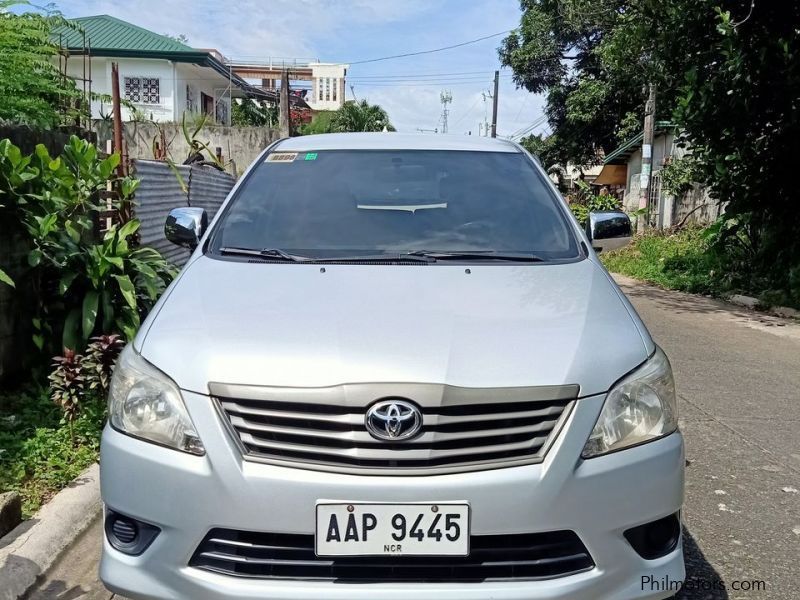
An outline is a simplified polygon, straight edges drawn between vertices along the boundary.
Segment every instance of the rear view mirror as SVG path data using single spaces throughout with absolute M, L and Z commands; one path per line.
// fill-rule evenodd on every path
M 627 214 L 621 211 L 591 211 L 586 224 L 586 233 L 594 249 L 598 252 L 603 252 L 618 249 L 628 244 L 632 238 L 632 228 L 630 219 Z
M 208 219 L 206 211 L 202 208 L 194 207 L 179 207 L 171 210 L 166 220 L 164 230 L 166 239 L 179 246 L 185 247 L 194 250 L 198 245 L 200 240 L 208 225 Z

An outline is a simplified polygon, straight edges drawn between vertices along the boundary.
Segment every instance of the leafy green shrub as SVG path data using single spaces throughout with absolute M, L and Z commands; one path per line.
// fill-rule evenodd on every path
M 321 111 L 315 114 L 311 122 L 303 124 L 300 129 L 300 134 L 305 135 L 322 134 L 331 132 L 331 122 L 335 112 L 333 111 Z
M 580 197 L 568 205 L 570 209 L 580 224 L 585 225 L 588 220 L 589 212 L 596 211 L 614 210 L 620 208 L 619 200 L 610 194 L 595 195 L 590 192 L 586 192 L 578 196 Z M 584 184 L 587 189 L 589 185 Z
M 113 173 L 119 162 L 117 153 L 101 160 L 92 144 L 73 136 L 60 157 L 52 158 L 43 145 L 37 146 L 34 155 L 25 156 L 7 140 L 0 140 L 0 192 L 14 201 L 6 207 L 13 210 L 30 237 L 33 247 L 28 258 L 40 286 L 34 341 L 40 349 L 50 352 L 82 348 L 94 333 L 121 332 L 128 339 L 132 339 L 142 319 L 177 272 L 156 250 L 134 245 L 140 222 L 134 219 L 122 225 L 115 225 L 98 241 L 94 232 L 93 215 L 108 207 L 99 201 L 99 192 L 106 189 L 108 181 L 116 183 L 122 198 L 112 202 L 112 208 L 121 209 L 129 204 L 139 181 L 129 178 L 115 179 Z
M 692 228 L 675 233 L 653 230 L 642 236 L 635 238 L 632 244 L 619 250 L 601 255 L 601 259 L 609 270 L 654 283 L 668 288 L 697 293 L 719 293 L 723 291 L 723 285 L 719 278 L 720 262 L 716 255 L 710 252 L 701 228 Z

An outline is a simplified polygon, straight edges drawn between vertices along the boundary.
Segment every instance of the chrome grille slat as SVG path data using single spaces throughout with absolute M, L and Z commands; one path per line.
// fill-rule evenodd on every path
M 400 474 L 457 472 L 540 462 L 569 414 L 578 394 L 578 386 L 549 386 L 538 388 L 463 388 L 434 384 L 349 384 L 327 388 L 271 388 L 210 384 L 211 391 L 225 391 L 215 396 L 217 408 L 239 446 L 245 459 L 276 464 L 339 472 L 381 474 L 388 470 Z M 387 441 L 375 439 L 365 428 L 365 413 L 375 401 L 395 397 L 408 398 L 422 413 L 422 428 L 419 434 L 407 440 Z
M 441 583 L 495 581 L 527 581 L 567 576 L 590 570 L 595 566 L 591 555 L 575 532 L 567 530 L 533 533 L 490 535 L 471 535 L 470 540 L 470 555 L 462 557 L 401 556 L 317 557 L 314 550 L 314 535 L 292 534 L 215 529 L 210 531 L 197 548 L 189 562 L 191 568 L 243 579 L 274 580 L 330 581 L 339 583 L 410 582 Z
M 546 440 L 546 436 L 535 437 L 521 442 L 491 445 L 475 446 L 465 448 L 440 450 L 434 449 L 416 449 L 410 444 L 385 449 L 363 448 L 354 447 L 348 448 L 335 448 L 319 445 L 315 446 L 259 439 L 254 438 L 251 434 L 241 433 L 242 442 L 262 448 L 302 452 L 308 454 L 324 454 L 334 456 L 392 461 L 409 460 L 422 460 L 429 459 L 434 451 L 437 458 L 443 458 L 497 452 L 504 452 L 514 450 L 522 450 L 541 447 Z
M 364 421 L 363 408 L 360 412 L 337 414 L 324 414 L 306 413 L 288 410 L 263 409 L 245 406 L 239 403 L 231 401 L 224 401 L 220 403 L 226 412 L 243 416 L 252 416 L 268 418 L 272 417 L 284 420 L 315 421 L 348 425 L 361 425 Z M 560 416 L 566 402 L 560 402 L 555 405 L 547 405 L 543 408 L 531 410 L 471 415 L 443 415 L 434 413 L 426 414 L 426 425 L 435 425 L 459 424 L 495 420 L 530 418 L 544 416 Z
M 266 425 L 249 422 L 236 415 L 231 415 L 231 422 L 237 430 L 256 434 L 259 432 L 281 434 L 288 436 L 307 437 L 322 439 L 353 442 L 355 445 L 386 446 L 386 442 L 379 442 L 365 431 L 348 431 L 342 432 L 313 430 L 299 427 L 287 427 Z M 558 419 L 552 419 L 533 425 L 527 425 L 523 426 L 450 433 L 451 432 L 428 431 L 413 439 L 413 445 L 460 440 L 470 440 L 480 438 L 529 432 L 548 431 L 552 429 Z

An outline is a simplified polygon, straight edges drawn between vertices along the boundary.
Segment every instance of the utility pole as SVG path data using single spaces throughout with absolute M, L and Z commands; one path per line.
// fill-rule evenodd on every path
M 120 94 L 118 63 L 112 61 L 111 68 L 111 80 L 112 104 L 113 126 L 113 150 L 122 154 L 122 124 L 120 110 L 121 109 Z
M 353 98 L 353 100 L 357 102 L 357 98 L 355 94 L 354 87 L 351 83 L 350 88 Z
M 290 118 L 289 95 L 289 82 L 288 71 L 284 68 L 281 73 L 281 81 L 279 105 L 279 133 L 281 137 L 290 137 Z
M 637 231 L 640 233 L 644 231 L 649 221 L 649 195 L 652 177 L 652 158 L 655 123 L 656 85 L 650 82 L 647 102 L 645 106 L 645 111 L 641 166 L 639 208 L 641 213 L 637 219 Z
M 493 106 L 492 114 L 491 137 L 496 138 L 497 128 L 498 97 L 499 85 L 499 71 L 496 70 L 494 74 L 494 83 Z
M 452 102 L 452 95 L 450 91 L 442 91 L 440 94 L 440 99 L 442 106 L 442 116 L 441 114 L 442 129 L 441 134 L 448 134 L 448 112 L 447 104 Z

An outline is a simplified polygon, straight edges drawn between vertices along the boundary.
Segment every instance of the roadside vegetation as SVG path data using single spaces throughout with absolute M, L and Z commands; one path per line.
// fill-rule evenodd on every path
M 30 343 L 18 351 L 33 358 L 32 378 L 17 389 L 0 393 L 0 491 L 20 491 L 27 515 L 97 459 L 100 434 L 105 417 L 105 400 L 114 362 L 125 342 L 132 339 L 141 321 L 176 273 L 157 251 L 137 245 L 138 220 L 130 218 L 130 201 L 138 181 L 114 174 L 120 156 L 100 157 L 94 145 L 73 136 L 61 155 L 52 157 L 41 144 L 32 155 L 25 155 L 8 140 L 0 140 L 0 213 L 5 227 L 23 232 L 29 247 L 26 270 L 14 280 L 6 270 L 0 270 L 4 285 L 33 299 L 30 307 L 33 333 Z M 108 207 L 107 201 L 124 222 L 113 224 L 102 236 L 96 233 L 97 215 Z M 99 200 L 109 184 L 116 190 L 113 200 Z
M 762 305 L 800 307 L 800 278 L 796 273 L 791 280 L 793 284 L 789 291 L 772 288 L 773 280 L 750 266 L 745 255 L 740 254 L 735 267 L 731 267 L 732 251 L 719 252 L 716 228 L 720 225 L 716 224 L 709 228 L 693 226 L 677 231 L 651 231 L 635 238 L 629 246 L 600 256 L 603 263 L 611 271 L 652 283 L 664 288 L 719 297 L 735 293 L 740 293 L 757 297 Z
M 0 139 L 0 222 L 3 234 L 20 241 L 28 252 L 23 264 L 9 264 L 9 256 L 0 256 L 0 286 L 25 308 L 17 318 L 28 320 L 32 335 L 14 351 L 27 358 L 31 374 L 12 389 L 0 389 L 0 493 L 13 490 L 22 494 L 25 515 L 29 515 L 98 458 L 100 434 L 106 418 L 106 396 L 113 366 L 120 350 L 136 333 L 140 323 L 177 272 L 157 251 L 138 245 L 139 221 L 132 217 L 132 200 L 139 181 L 118 174 L 119 154 L 104 156 L 93 143 L 72 135 L 64 148 L 51 154 L 41 143 L 28 155 L 7 139 Z M 49 37 L 53 26 L 64 22 L 60 17 L 10 13 L 6 9 L 19 2 L 0 1 L 0 122 L 26 125 L 38 130 L 55 129 L 87 116 L 73 81 L 59 76 L 51 60 L 56 50 Z M 116 215 L 112 226 L 104 228 L 101 221 L 110 212 Z
M 701 239 L 706 257 L 700 263 L 715 262 L 713 281 L 796 305 L 800 302 L 800 238 L 797 234 L 797 187 L 792 177 L 800 132 L 794 89 L 800 88 L 800 4 L 791 2 L 752 2 L 748 0 L 563 0 L 524 3 L 520 25 L 505 38 L 499 51 L 501 62 L 512 69 L 515 82 L 529 91 L 544 94 L 550 135 L 524 137 L 523 144 L 538 155 L 546 170 L 562 165 L 588 166 L 640 131 L 650 84 L 657 90 L 656 120 L 670 120 L 680 133 L 679 143 L 688 145 L 691 157 L 665 173 L 671 185 L 680 186 L 693 181 L 707 186 L 714 201 L 725 204 L 725 213 Z M 664 264 L 657 262 L 645 269 L 641 261 L 666 259 L 683 252 L 684 235 L 652 236 L 636 242 L 626 256 L 636 257 L 639 272 L 659 273 Z M 655 242 L 667 255 L 645 251 Z M 687 265 L 685 277 L 694 281 L 696 271 Z M 624 268 L 619 258 L 614 268 Z
M 0 392 L 0 492 L 17 491 L 22 495 L 24 516 L 28 516 L 98 459 L 100 434 L 105 420 L 105 408 L 103 403 L 88 404 L 68 426 L 59 407 L 53 403 L 47 388 L 31 385 L 13 392 Z

